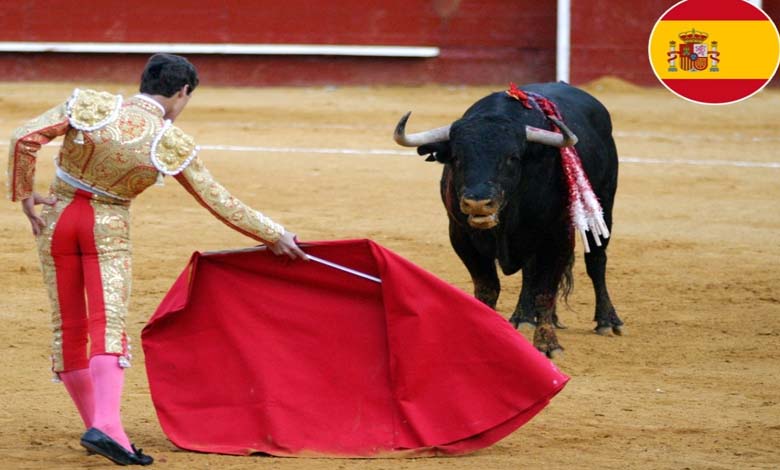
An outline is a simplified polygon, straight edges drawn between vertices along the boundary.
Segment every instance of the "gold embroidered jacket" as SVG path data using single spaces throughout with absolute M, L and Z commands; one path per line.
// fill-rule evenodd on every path
M 124 101 L 121 96 L 97 91 L 76 89 L 68 100 L 27 123 L 15 131 L 10 141 L 8 176 L 9 197 L 16 202 L 32 195 L 36 156 L 42 145 L 59 136 L 65 136 L 62 148 L 56 160 L 59 176 L 77 185 L 84 186 L 99 194 L 129 201 L 153 184 L 163 175 L 174 176 L 179 183 L 216 217 L 235 230 L 261 241 L 276 242 L 284 232 L 283 227 L 235 198 L 214 179 L 197 156 L 198 149 L 192 138 L 164 119 L 164 109 L 155 101 L 140 94 Z

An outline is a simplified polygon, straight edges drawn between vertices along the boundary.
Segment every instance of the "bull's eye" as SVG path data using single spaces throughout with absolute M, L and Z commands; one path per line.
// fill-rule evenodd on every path
M 520 157 L 517 155 L 510 155 L 506 160 L 508 165 L 512 166 L 521 164 L 520 163 Z

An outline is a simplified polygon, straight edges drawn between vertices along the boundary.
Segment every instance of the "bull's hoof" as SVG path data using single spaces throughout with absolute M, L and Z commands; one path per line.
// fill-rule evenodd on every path
M 604 325 L 606 326 L 597 326 L 594 330 L 595 333 L 601 336 L 611 336 L 613 331 L 613 326 L 609 325 Z
M 562 359 L 564 355 L 564 351 L 562 347 L 559 347 L 554 349 L 547 352 L 546 355 L 549 359 Z
M 623 326 L 622 322 L 618 324 L 614 323 L 605 325 L 598 325 L 594 330 L 595 333 L 602 336 L 612 336 L 613 334 L 617 336 L 623 336 Z
M 559 345 L 551 348 L 545 346 L 537 347 L 540 352 L 550 359 L 559 359 L 563 358 L 564 354 L 564 349 Z
M 598 323 L 595 329 L 596 333 L 603 336 L 610 336 L 613 334 L 617 336 L 622 336 L 624 323 L 618 316 L 614 308 L 611 308 L 605 313 L 600 314 L 597 312 L 593 319 Z
M 563 351 L 563 349 L 559 344 L 552 324 L 544 324 L 537 326 L 534 335 L 533 343 L 537 350 L 545 354 L 547 357 L 552 358 L 557 356 L 559 357 Z
M 529 328 L 532 329 L 536 328 L 537 324 L 534 320 L 524 316 L 516 314 L 513 314 L 509 321 L 516 329 L 525 329 Z

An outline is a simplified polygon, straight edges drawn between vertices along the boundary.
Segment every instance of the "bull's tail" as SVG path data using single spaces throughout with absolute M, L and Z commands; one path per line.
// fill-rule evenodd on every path
M 561 297 L 568 306 L 568 297 L 574 288 L 574 277 L 572 271 L 573 266 L 575 258 L 573 250 L 567 264 L 565 268 L 560 282 L 558 291 Z

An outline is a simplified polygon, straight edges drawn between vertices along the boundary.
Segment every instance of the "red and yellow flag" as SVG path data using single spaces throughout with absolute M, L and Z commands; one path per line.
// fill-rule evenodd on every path
M 651 32 L 648 49 L 650 63 L 658 79 L 671 91 L 681 97 L 703 104 L 727 104 L 747 98 L 759 91 L 772 79 L 780 62 L 780 38 L 775 24 L 762 10 L 743 0 L 685 0 L 673 6 L 662 15 Z

